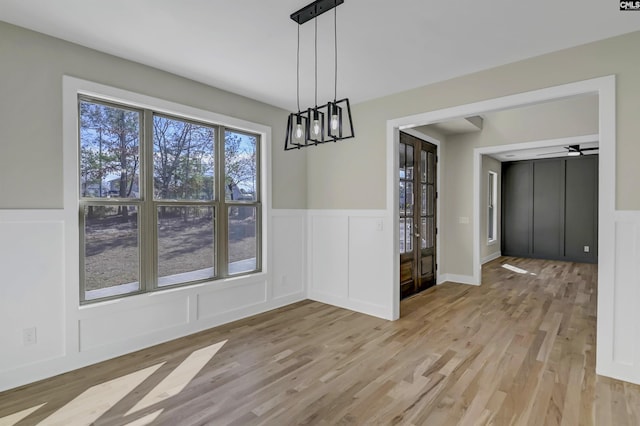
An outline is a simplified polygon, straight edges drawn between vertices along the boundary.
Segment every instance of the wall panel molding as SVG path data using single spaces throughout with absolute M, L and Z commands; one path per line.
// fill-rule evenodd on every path
M 614 280 L 604 284 L 609 286 L 612 291 L 606 292 L 599 292 L 598 329 L 598 358 L 597 373 L 622 380 L 640 384 L 640 329 L 638 325 L 640 321 L 640 311 L 637 307 L 640 296 L 640 211 L 615 211 L 615 231 L 613 236 L 615 250 L 613 258 L 614 265 Z
M 386 243 L 391 232 L 390 222 L 385 215 L 385 211 L 373 210 L 309 210 L 308 215 L 308 266 L 309 299 L 333 305 L 386 319 L 393 319 L 392 296 L 386 289 L 391 279 L 393 250 Z

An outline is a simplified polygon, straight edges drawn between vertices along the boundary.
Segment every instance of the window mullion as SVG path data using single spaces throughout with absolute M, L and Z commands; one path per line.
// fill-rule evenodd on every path
M 144 176 L 143 174 L 144 190 L 142 197 L 142 208 L 143 212 L 141 224 L 141 234 L 143 241 L 141 253 L 141 263 L 143 270 L 143 280 L 145 291 L 151 291 L 157 287 L 157 223 L 156 204 L 154 200 L 154 187 L 153 183 L 154 169 L 153 154 L 154 156 L 153 141 L 153 112 L 149 110 L 144 110 L 143 129 L 143 139 L 141 144 L 143 153 Z
M 216 242 L 216 267 L 220 277 L 228 277 L 228 246 L 227 242 L 228 238 L 228 209 L 225 195 L 226 191 L 225 184 L 225 128 L 219 125 L 218 129 L 216 152 L 216 198 L 218 207 L 218 214 L 216 218 L 217 235 Z

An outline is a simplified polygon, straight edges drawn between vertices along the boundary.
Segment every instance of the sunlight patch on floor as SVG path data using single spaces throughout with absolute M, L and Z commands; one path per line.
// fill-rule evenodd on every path
M 129 415 L 163 401 L 176 395 L 182 391 L 187 385 L 199 372 L 215 355 L 227 341 L 227 340 L 209 346 L 198 350 L 192 353 L 153 389 L 146 395 L 130 410 L 125 415 Z
M 164 364 L 164 362 L 155 365 L 89 388 L 43 421 L 40 425 L 57 425 L 66 426 L 91 424 L 131 392 L 149 377 Z
M 123 426 L 145 426 L 150 424 L 154 422 L 157 418 L 163 411 L 165 409 L 161 409 L 143 417 L 132 422 L 128 423 Z
M 513 272 L 521 274 L 525 274 L 536 275 L 535 273 L 531 273 L 526 270 L 513 266 L 509 264 L 501 264 L 502 268 L 504 268 Z
M 38 405 L 21 411 L 4 417 L 0 418 L 0 426 L 12 426 L 16 424 L 46 404 L 45 403 Z

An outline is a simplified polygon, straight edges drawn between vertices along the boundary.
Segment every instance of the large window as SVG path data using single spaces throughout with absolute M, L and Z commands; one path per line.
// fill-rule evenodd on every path
M 189 284 L 260 271 L 260 245 L 259 136 L 211 123 L 199 122 L 146 109 L 140 109 L 81 96 L 78 100 L 80 157 L 79 169 L 81 270 L 81 301 L 86 302 L 151 291 L 164 287 Z
M 497 173 L 489 170 L 488 177 L 488 242 L 491 243 L 497 241 Z

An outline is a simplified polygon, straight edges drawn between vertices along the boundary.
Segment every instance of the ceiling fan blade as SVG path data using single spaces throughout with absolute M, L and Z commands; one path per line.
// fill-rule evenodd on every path
M 592 147 L 588 148 L 582 148 L 581 151 L 588 151 L 599 150 L 599 147 Z
M 558 154 L 566 154 L 566 151 L 559 151 L 555 152 L 552 152 L 537 154 L 537 156 L 553 155 Z

